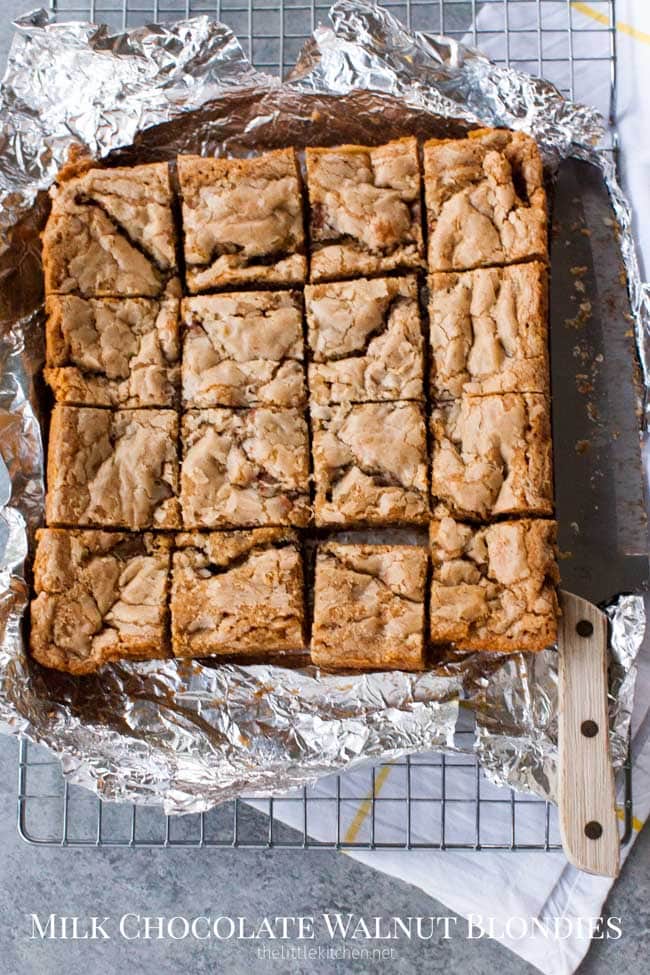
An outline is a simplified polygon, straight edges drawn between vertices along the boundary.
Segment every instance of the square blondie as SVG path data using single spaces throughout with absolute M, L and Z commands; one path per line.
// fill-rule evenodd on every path
M 281 291 L 232 292 L 231 293 L 187 298 L 183 303 L 184 326 L 182 380 L 184 405 L 189 408 L 203 408 L 217 406 L 237 407 L 269 405 L 303 408 L 306 404 L 301 296 L 297 292 Z
M 311 647 L 312 661 L 320 667 L 333 669 L 396 669 L 410 671 L 424 669 L 424 611 L 427 550 L 421 546 L 353 545 L 330 543 L 319 546 L 317 555 L 314 598 L 314 618 Z
M 166 290 L 177 291 L 176 237 L 172 213 L 172 195 L 167 164 L 162 163 L 116 168 L 102 168 L 88 160 L 64 167 L 51 194 L 52 209 L 43 234 L 43 261 L 46 294 L 78 294 L 84 297 L 160 297 Z
M 178 416 L 173 410 L 126 410 L 116 411 L 56 404 L 51 417 L 47 470 L 46 521 L 51 525 L 120 527 L 135 530 L 147 528 L 179 528 L 177 439 L 178 435 Z
M 178 172 L 181 194 L 187 286 L 191 294 L 213 289 L 253 283 L 295 285 L 304 282 L 307 274 L 301 189 L 297 160 L 293 149 L 281 149 L 246 159 L 178 156 Z
M 440 405 L 432 411 L 433 454 L 431 491 L 434 497 L 446 504 L 455 516 L 484 520 L 501 515 L 549 515 L 553 513 L 552 460 L 549 403 L 544 395 L 510 393 L 502 395 L 474 396 L 464 395 L 460 400 Z
M 417 279 L 413 276 L 355 280 L 306 286 L 305 299 L 311 360 L 309 366 L 309 384 L 312 400 L 317 403 L 359 402 L 405 400 L 422 400 L 424 396 L 423 337 L 419 310 Z
M 306 525 L 310 518 L 309 489 L 309 450 L 307 425 L 302 413 L 295 409 L 260 408 L 248 410 L 215 408 L 188 412 L 182 419 L 183 458 L 181 472 L 181 501 L 184 528 L 195 528 Z
M 380 525 L 425 523 L 429 516 L 427 470 L 426 430 L 423 409 L 419 404 L 398 402 L 326 406 L 312 405 L 314 475 L 316 484 L 315 513 L 316 525 Z
M 306 153 L 307 183 L 310 206 L 311 248 L 311 280 L 315 282 L 377 274 L 402 268 L 411 269 L 423 266 L 423 239 L 421 223 L 420 170 L 416 138 L 408 137 L 377 147 L 347 145 L 330 148 L 307 148 Z
M 197 534 L 184 533 L 177 536 L 173 564 L 173 578 L 171 604 L 173 653 L 177 656 L 235 655 L 256 656 L 279 653 L 304 652 L 304 600 L 302 559 L 297 534 L 291 530 L 267 528 L 254 530 Z
M 499 129 L 483 129 L 470 132 L 466 139 L 434 139 L 424 143 L 424 180 L 428 230 L 428 264 L 431 271 L 466 270 L 489 265 L 508 264 L 533 258 L 547 260 L 547 207 L 541 158 L 535 141 L 525 133 Z
M 429 312 L 432 361 L 431 394 L 434 400 L 456 399 L 464 392 L 472 394 L 507 393 L 549 393 L 549 384 L 546 267 L 540 263 L 532 262 L 500 268 L 486 268 L 465 272 L 432 274 L 429 279 Z
M 508 652 L 543 650 L 556 641 L 558 612 L 557 589 L 559 576 L 555 553 L 555 522 L 525 519 L 499 522 L 486 527 L 463 524 L 445 514 L 431 522 L 430 533 L 433 567 L 430 608 L 430 635 L 432 643 L 453 643 L 459 650 Z
M 92 673 L 108 662 L 123 659 L 156 659 L 169 656 L 167 600 L 170 562 L 170 541 L 166 537 L 152 534 L 54 529 L 38 530 L 34 572 L 35 598 L 31 604 L 30 649 L 35 659 L 45 666 L 78 675 Z
M 44 376 L 57 401 L 73 405 L 124 408 L 155 407 L 173 407 L 176 403 L 180 376 L 179 321 L 179 300 L 172 298 L 160 300 L 142 298 L 122 299 L 83 299 L 73 295 L 52 296 L 46 299 L 46 366 Z

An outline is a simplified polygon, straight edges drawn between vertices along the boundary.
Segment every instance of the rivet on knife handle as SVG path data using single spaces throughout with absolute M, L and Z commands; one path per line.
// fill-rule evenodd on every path
M 618 876 L 620 860 L 620 841 L 616 814 L 614 776 L 610 757 L 607 708 L 607 619 L 593 604 L 569 593 L 561 592 L 562 616 L 559 623 L 558 648 L 560 657 L 559 710 L 559 749 L 558 794 L 560 827 L 564 851 L 568 859 L 579 869 L 594 874 L 613 877 Z

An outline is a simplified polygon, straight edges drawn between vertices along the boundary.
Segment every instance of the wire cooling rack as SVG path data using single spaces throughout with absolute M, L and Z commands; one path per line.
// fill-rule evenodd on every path
M 167 817 L 156 807 L 104 803 L 84 789 L 65 782 L 59 762 L 45 750 L 21 740 L 18 782 L 18 827 L 22 838 L 33 844 L 96 847 L 224 847 L 322 849 L 553 850 L 561 848 L 556 809 L 544 801 L 491 785 L 470 755 L 415 757 L 329 778 L 285 798 L 258 800 L 237 799 L 205 814 Z M 572 99 L 595 102 L 610 122 L 610 146 L 615 147 L 616 46 L 614 0 L 586 3 L 563 0 L 384 0 L 384 5 L 412 28 L 466 39 L 485 50 L 494 60 L 546 78 Z M 328 12 L 328 0 L 196 0 L 51 0 L 50 6 L 60 20 L 81 19 L 104 23 L 117 30 L 159 20 L 206 14 L 224 21 L 235 31 L 255 66 L 285 76 L 307 37 Z M 630 764 L 624 770 L 621 840 L 624 844 L 631 835 L 632 809 Z M 469 744 L 474 732 L 469 728 L 458 733 L 458 743 Z

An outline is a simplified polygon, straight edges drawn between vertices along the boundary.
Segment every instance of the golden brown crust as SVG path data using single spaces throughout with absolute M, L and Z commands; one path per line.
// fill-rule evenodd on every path
M 183 402 L 188 408 L 263 406 L 273 406 L 305 408 L 306 402 L 302 316 L 302 296 L 296 291 L 255 291 L 251 292 L 234 292 L 188 298 L 183 301 L 183 317 L 185 328 L 183 342 Z
M 43 262 L 46 294 L 78 294 L 85 297 L 158 297 L 164 293 L 169 282 L 176 274 L 176 242 L 172 214 L 172 196 L 167 163 L 108 169 L 84 162 L 64 171 L 60 183 L 51 190 L 52 210 L 43 234 Z
M 285 529 L 256 529 L 252 531 L 199 534 L 183 533 L 177 537 L 177 550 L 174 555 L 171 605 L 173 653 L 177 656 L 237 655 L 254 656 L 284 652 L 304 652 L 304 602 L 302 561 L 296 533 Z
M 104 409 L 80 408 L 57 404 L 51 415 L 47 471 L 46 519 L 50 525 L 123 527 L 135 530 L 146 528 L 179 528 L 177 439 L 178 435 L 178 415 L 170 410 L 137 410 L 109 411 Z
M 546 261 L 548 256 L 546 195 L 543 183 L 543 168 L 536 142 L 525 133 L 499 129 L 482 129 L 471 133 L 467 139 L 428 140 L 423 146 L 425 194 L 429 235 L 428 262 L 430 271 L 464 270 L 491 265 L 508 264 L 532 258 Z
M 205 158 L 194 156 L 179 156 L 177 161 L 182 203 L 187 284 L 192 294 L 215 288 L 255 283 L 299 285 L 306 279 L 306 265 L 301 192 L 298 166 L 294 149 L 279 149 L 249 159 Z
M 455 516 L 485 521 L 498 515 L 553 515 L 552 457 L 549 401 L 544 395 L 507 393 L 503 395 L 475 396 L 464 395 L 460 400 L 442 404 L 433 410 L 431 422 L 434 441 L 432 465 L 432 496 L 447 504 Z
M 421 670 L 424 666 L 424 600 L 427 559 L 426 549 L 418 546 L 345 545 L 331 543 L 319 546 L 316 567 L 314 619 L 311 649 L 313 663 L 328 669 L 384 669 Z
M 295 409 L 260 408 L 248 410 L 214 409 L 190 411 L 184 415 L 182 422 L 183 457 L 181 475 L 181 500 L 184 527 L 195 528 L 306 525 L 310 518 L 309 493 L 309 451 L 307 426 L 303 414 Z
M 425 419 L 420 404 L 405 402 L 327 406 L 312 404 L 313 454 L 316 487 L 315 512 L 317 525 L 425 524 L 429 518 Z
M 317 403 L 419 400 L 424 398 L 423 338 L 418 301 L 417 278 L 410 276 L 345 281 L 308 286 L 305 290 L 305 300 L 311 358 L 309 369 L 309 382 L 311 399 Z
M 430 609 L 430 637 L 434 644 L 453 643 L 459 650 L 500 652 L 541 651 L 556 641 L 558 615 L 557 588 L 559 577 L 555 551 L 556 524 L 551 521 L 525 519 L 499 522 L 484 528 L 463 524 L 441 512 L 430 527 L 433 568 Z
M 311 241 L 311 280 L 316 282 L 383 273 L 400 268 L 417 268 L 423 265 L 423 245 L 420 198 L 420 172 L 416 138 L 406 137 L 378 147 L 347 145 L 331 148 L 308 148 L 305 153 L 310 211 Z
M 549 394 L 548 355 L 548 320 L 546 266 L 538 262 L 501 268 L 487 268 L 464 272 L 439 272 L 429 276 L 429 313 L 432 359 L 431 396 L 436 401 L 455 399 L 465 393 L 480 395 L 512 392 Z
M 34 567 L 36 596 L 31 605 L 30 647 L 33 656 L 43 665 L 78 675 L 92 673 L 108 662 L 123 659 L 158 659 L 169 655 L 169 638 L 167 622 L 167 596 L 170 559 L 170 539 L 150 534 L 54 529 L 42 529 L 37 534 L 37 548 Z
M 176 403 L 179 380 L 179 301 L 174 298 L 159 300 L 141 298 L 125 299 L 83 299 L 73 295 L 47 297 L 46 303 L 46 365 L 44 375 L 57 400 L 71 405 L 108 406 L 116 408 L 173 407 Z

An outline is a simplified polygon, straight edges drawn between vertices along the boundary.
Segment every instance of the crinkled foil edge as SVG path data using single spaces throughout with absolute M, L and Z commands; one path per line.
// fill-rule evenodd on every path
M 385 10 L 357 0 L 341 0 L 330 11 L 331 27 L 319 27 L 301 55 L 291 78 L 283 84 L 254 70 L 230 30 L 204 17 L 141 28 L 117 35 L 88 24 L 53 24 L 44 10 L 21 19 L 0 95 L 0 283 L 0 424 L 4 462 L 0 462 L 0 727 L 46 745 L 61 758 L 65 775 L 107 799 L 162 804 L 168 813 L 198 812 L 238 795 L 279 794 L 360 762 L 395 758 L 411 752 L 460 748 L 455 734 L 461 697 L 471 703 L 476 715 L 476 750 L 492 781 L 553 798 L 557 719 L 557 654 L 470 657 L 438 673 L 322 676 L 313 668 L 293 670 L 267 666 L 217 667 L 171 661 L 109 666 L 97 677 L 74 679 L 38 668 L 24 653 L 24 616 L 29 597 L 28 554 L 43 512 L 44 464 L 37 379 L 43 353 L 38 232 L 45 211 L 44 194 L 74 141 L 99 157 L 123 153 L 127 160 L 146 150 L 149 159 L 183 149 L 199 152 L 265 147 L 303 138 L 306 127 L 326 127 L 354 100 L 353 124 L 359 142 L 390 106 L 403 106 L 412 120 L 435 118 L 448 126 L 500 125 L 529 131 L 538 141 L 550 167 L 572 154 L 600 167 L 621 227 L 621 243 L 647 391 L 648 288 L 640 279 L 630 225 L 630 213 L 609 154 L 601 148 L 604 126 L 594 110 L 567 101 L 550 84 L 494 64 L 478 52 L 449 39 L 409 31 Z M 645 626 L 642 599 L 628 595 L 608 608 L 612 624 L 611 735 L 615 760 L 620 764 L 625 755 L 634 688 L 635 660 Z

